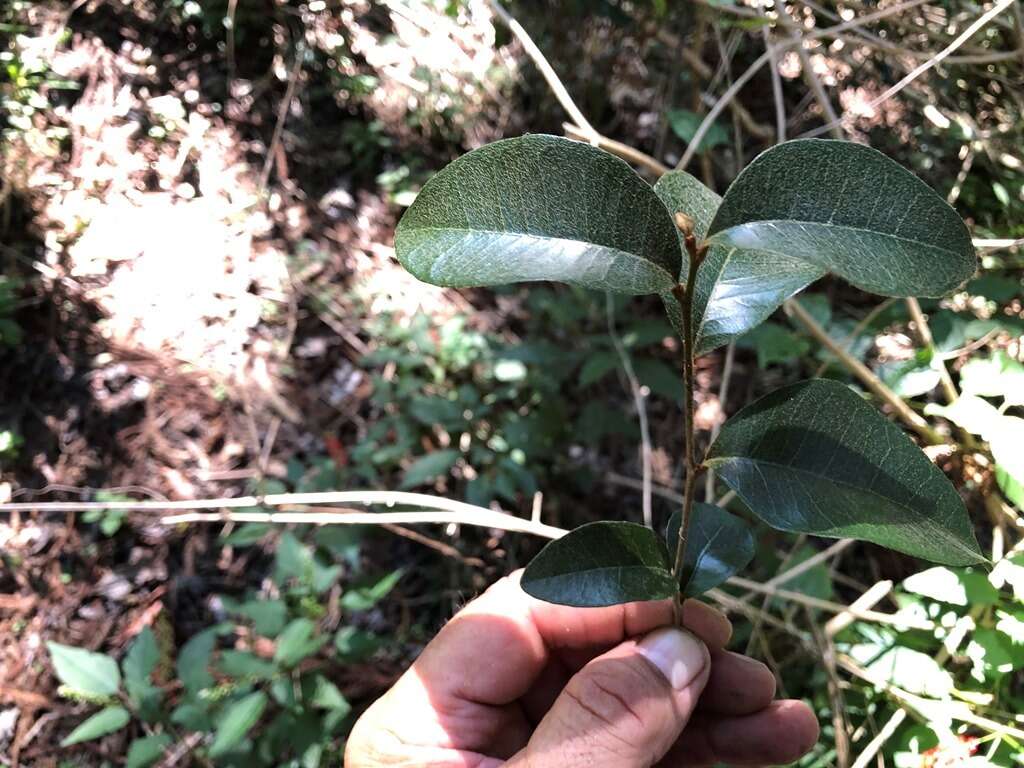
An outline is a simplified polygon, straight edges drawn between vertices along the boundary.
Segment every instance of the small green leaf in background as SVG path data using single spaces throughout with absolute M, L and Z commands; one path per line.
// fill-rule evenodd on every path
M 227 676 L 238 679 L 261 680 L 269 679 L 277 673 L 277 667 L 270 661 L 263 659 L 248 651 L 225 650 L 221 655 L 218 667 Z
M 152 630 L 147 625 L 138 634 L 129 649 L 122 663 L 122 668 L 126 682 L 142 684 L 150 682 L 150 677 L 160 660 L 160 651 Z
M 65 685 L 74 691 L 88 696 L 99 697 L 115 696 L 122 680 L 116 662 L 108 656 L 52 642 L 47 643 L 57 678 Z
M 302 581 L 307 581 L 311 575 L 312 567 L 312 553 L 290 531 L 284 531 L 278 540 L 275 552 L 275 582 L 283 585 L 287 580 L 292 578 Z
M 209 671 L 210 658 L 216 643 L 217 632 L 215 628 L 210 628 L 199 633 L 188 640 L 179 652 L 176 664 L 177 673 L 187 692 L 194 695 L 204 688 L 213 685 L 214 680 Z
M 678 279 L 681 257 L 675 226 L 654 192 L 625 162 L 590 145 L 548 135 L 531 135 L 494 142 L 464 155 L 433 176 L 400 221 L 395 237 L 396 257 L 417 278 L 436 285 L 473 287 L 525 281 L 552 280 L 629 294 L 660 293 L 671 289 Z
M 1010 501 L 1020 507 L 1024 499 L 1024 452 L 1021 448 L 1024 443 L 1024 418 L 1005 415 L 988 401 L 971 394 L 964 394 L 948 407 L 929 402 L 925 409 L 926 413 L 944 416 L 965 429 L 980 436 L 988 443 L 996 464 L 994 468 L 997 484 Z
M 737 348 L 755 349 L 759 368 L 764 369 L 772 365 L 797 360 L 810 351 L 811 346 L 809 341 L 776 323 L 766 322 L 752 329 L 737 340 Z
M 866 643 L 852 646 L 847 652 L 850 656 L 863 665 L 871 672 L 892 684 L 911 693 L 938 699 L 947 699 L 956 686 L 950 672 L 940 666 L 932 656 L 904 646 L 884 648 L 874 644 Z
M 1010 637 L 992 628 L 978 628 L 973 632 L 964 654 L 973 662 L 972 675 L 978 682 L 995 681 L 1018 668 L 1022 660 L 1016 650 Z
M 682 381 L 681 372 L 662 360 L 647 358 L 641 358 L 633 361 L 633 366 L 638 382 L 649 389 L 654 395 L 672 401 L 681 403 L 684 392 Z
M 222 539 L 221 543 L 225 546 L 246 547 L 257 543 L 267 536 L 274 527 L 268 523 L 261 523 L 251 522 L 249 523 L 244 523 L 234 530 L 227 536 Z
M 911 439 L 845 385 L 834 381 L 819 379 L 789 384 L 746 407 L 724 424 L 705 461 L 760 519 L 778 530 L 866 540 L 941 564 L 960 565 L 987 563 L 978 547 L 970 519 L 957 490 Z
M 902 585 L 907 592 L 920 595 L 936 601 L 961 606 L 975 606 L 994 605 L 999 602 L 999 591 L 990 583 L 986 574 L 970 568 L 961 568 L 953 569 L 939 566 L 917 573 L 905 579 Z
M 770 252 L 798 260 L 836 274 L 865 291 L 888 296 L 941 296 L 956 289 L 973 275 L 978 264 L 969 232 L 957 213 L 943 199 L 909 171 L 870 147 L 843 141 L 807 139 L 781 143 L 761 154 L 739 174 L 727 191 L 708 231 L 709 242 L 742 250 Z
M 172 741 L 171 737 L 166 733 L 162 733 L 133 740 L 129 748 L 125 768 L 148 768 L 158 760 Z
M 383 646 L 383 640 L 375 634 L 350 626 L 340 628 L 335 637 L 335 647 L 341 660 L 347 663 L 354 663 L 362 661 L 373 655 L 377 650 Z
M 363 611 L 371 609 L 393 589 L 401 578 L 404 572 L 401 568 L 368 583 L 351 587 L 342 595 L 341 604 L 344 609 L 350 611 Z
M 603 521 L 583 525 L 546 545 L 527 567 L 522 578 L 522 588 L 533 597 L 549 602 L 579 607 L 596 607 L 636 601 L 672 598 L 677 589 L 672 576 L 669 555 L 664 542 L 654 531 L 631 522 Z
M 616 369 L 620 364 L 618 356 L 613 351 L 600 350 L 588 356 L 580 369 L 578 377 L 578 384 L 581 388 L 589 386 L 601 380 L 608 374 Z
M 289 623 L 277 638 L 277 645 L 275 650 L 274 661 L 286 667 L 291 667 L 318 651 L 328 639 L 326 636 L 313 636 L 317 626 L 310 619 L 298 618 Z
M 687 538 L 683 565 L 680 574 L 680 588 L 684 596 L 690 597 L 700 595 L 721 584 L 748 565 L 755 553 L 754 540 L 748 525 L 725 510 L 714 505 L 697 502 L 693 504 L 692 517 Z M 671 517 L 667 527 L 666 539 L 671 560 L 674 556 L 681 518 L 681 511 L 677 511 Z
M 998 350 L 990 358 L 973 357 L 961 368 L 960 375 L 961 391 L 966 394 L 985 397 L 999 397 L 1011 405 L 1024 405 L 1024 365 L 1015 360 L 1003 350 Z
M 122 667 L 126 690 L 139 716 L 147 722 L 154 722 L 159 716 L 159 705 L 163 695 L 162 690 L 152 683 L 151 675 L 160 661 L 161 655 L 155 636 L 149 627 L 144 627 L 136 637 L 122 662 Z
M 214 739 L 209 751 L 210 757 L 218 757 L 226 753 L 239 744 L 246 735 L 260 719 L 267 704 L 267 697 L 264 692 L 258 691 L 247 696 L 232 704 L 226 711 L 218 724 Z
M 834 595 L 832 576 L 829 565 L 825 563 L 819 563 L 784 581 L 778 583 L 777 585 L 787 590 L 797 592 L 820 599 L 829 600 L 833 599 Z M 807 560 L 820 553 L 820 549 L 806 544 L 797 549 L 785 562 L 785 567 L 787 571 L 795 568 Z
M 261 600 L 257 599 L 238 604 L 232 604 L 228 609 L 229 613 L 247 618 L 253 622 L 253 628 L 257 634 L 271 638 L 276 637 L 284 627 L 287 619 L 287 607 L 282 600 Z M 340 528 L 344 526 L 336 526 Z
M 130 721 L 130 713 L 121 706 L 111 706 L 101 710 L 89 718 L 72 731 L 73 732 L 60 743 L 64 747 L 98 738 L 123 728 Z
M 400 487 L 406 490 L 421 485 L 438 477 L 446 475 L 456 463 L 459 457 L 459 451 L 452 449 L 445 449 L 428 454 L 414 461 L 405 471 Z
M 344 710 L 346 713 L 351 710 L 351 706 L 334 683 L 329 680 L 322 675 L 315 675 L 311 680 L 312 689 L 307 696 L 304 685 L 303 700 L 308 700 L 310 704 L 316 708 L 334 710 Z
M 891 361 L 878 366 L 876 372 L 885 384 L 899 396 L 905 398 L 913 398 L 930 392 L 939 384 L 941 377 L 939 369 L 931 361 L 931 354 L 929 350 L 921 350 L 908 360 Z
M 674 134 L 689 145 L 705 117 L 689 110 L 679 109 L 667 111 L 668 123 Z M 702 139 L 696 151 L 702 153 L 717 146 L 729 143 L 729 134 L 725 127 L 718 123 L 713 123 Z
M 1024 293 L 1024 287 L 1019 277 L 993 274 L 983 274 L 970 281 L 967 286 L 967 291 L 973 296 L 980 296 L 1000 304 L 1005 304 Z

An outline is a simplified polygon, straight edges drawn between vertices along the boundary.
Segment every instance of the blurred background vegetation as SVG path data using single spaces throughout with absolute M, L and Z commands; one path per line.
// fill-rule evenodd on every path
M 566 116 L 519 40 L 483 0 L 5 0 L 0 14 L 0 502 L 199 500 L 275 493 L 383 488 L 423 491 L 568 527 L 599 518 L 641 519 L 643 467 L 652 478 L 657 522 L 677 505 L 682 431 L 676 339 L 654 303 L 550 285 L 471 292 L 419 285 L 394 262 L 393 225 L 430 174 L 472 147 L 527 131 L 561 133 Z M 822 541 L 758 529 L 759 553 L 745 578 L 713 596 L 735 619 L 734 648 L 764 659 L 778 676 L 780 693 L 809 700 L 821 718 L 823 739 L 801 766 L 1010 766 L 1024 762 L 1024 453 L 1024 263 L 1024 26 L 1020 2 L 1010 2 L 964 41 L 960 36 L 993 5 L 961 0 L 793 2 L 554 0 L 506 5 L 537 43 L 598 133 L 674 166 L 710 109 L 734 90 L 687 167 L 720 192 L 752 157 L 778 140 L 812 133 L 869 143 L 913 170 L 955 205 L 977 239 L 983 271 L 954 297 L 922 303 L 927 325 L 902 301 L 881 301 L 827 278 L 799 299 L 799 308 L 939 432 L 927 453 L 960 487 L 994 570 L 934 568 L 864 543 Z M 160 525 L 160 512 L 7 510 L 0 519 L 0 766 L 338 765 L 347 729 L 465 600 L 536 553 L 540 540 L 471 526 Z M 789 309 L 735 344 L 698 361 L 698 427 L 708 431 L 754 398 L 786 382 L 820 374 L 863 385 Z M 74 730 L 100 707 L 117 709 L 121 700 L 131 714 Z M 743 516 L 744 508 L 712 485 L 705 492 Z

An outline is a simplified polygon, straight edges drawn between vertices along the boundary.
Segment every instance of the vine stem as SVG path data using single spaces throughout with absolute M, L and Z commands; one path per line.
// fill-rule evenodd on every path
M 692 289 L 696 282 L 696 274 L 706 250 L 698 245 L 692 231 L 692 221 L 683 214 L 676 214 L 676 223 L 683 232 L 687 253 L 689 257 L 689 268 L 686 283 L 676 285 L 672 292 L 679 304 L 682 314 L 683 335 L 684 423 L 684 459 L 686 472 L 683 496 L 682 512 L 672 569 L 673 578 L 678 584 L 684 560 L 689 528 L 691 520 L 698 475 L 702 468 L 695 457 L 695 384 L 694 361 L 695 335 L 692 322 Z M 674 602 L 675 618 L 679 626 L 683 625 L 683 612 L 681 594 L 677 591 Z

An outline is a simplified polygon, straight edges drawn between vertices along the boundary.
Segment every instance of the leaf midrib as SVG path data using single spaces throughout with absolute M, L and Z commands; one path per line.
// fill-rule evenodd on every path
M 798 219 L 759 219 L 732 225 L 727 228 L 720 230 L 707 238 L 707 242 L 716 242 L 715 238 L 739 227 L 764 224 L 783 225 L 798 224 L 804 226 L 815 226 L 832 228 L 875 235 L 879 235 L 896 240 L 944 252 L 958 257 L 961 252 L 927 242 L 867 228 Z M 744 248 L 742 250 L 757 250 L 784 255 L 794 258 L 791 254 L 769 248 Z M 720 244 L 739 249 L 739 246 L 733 246 L 717 241 Z
M 524 237 L 542 241 L 577 243 L 582 243 L 588 246 L 624 255 L 646 263 L 662 272 L 671 281 L 671 273 L 662 265 L 640 254 L 618 248 L 580 239 L 554 237 L 510 230 L 476 229 L 461 227 L 441 227 L 431 226 L 417 227 L 410 227 L 410 232 L 453 232 L 474 235 L 509 236 Z
M 918 519 L 926 521 L 939 529 L 944 537 L 960 550 L 969 554 L 981 561 L 980 554 L 963 545 L 941 525 L 934 525 L 934 521 L 915 508 L 906 505 L 871 489 L 827 476 L 819 474 L 807 469 L 768 460 L 736 456 L 705 460 L 708 465 L 725 463 L 730 461 L 763 464 L 807 475 L 819 480 L 823 480 L 833 484 L 871 495 L 909 512 Z
M 548 576 L 538 578 L 535 577 L 530 580 L 535 583 L 567 578 L 610 571 L 636 570 L 649 571 L 656 575 L 671 573 L 665 565 L 660 566 L 652 565 L 624 565 L 622 566 L 599 566 L 562 572 Z

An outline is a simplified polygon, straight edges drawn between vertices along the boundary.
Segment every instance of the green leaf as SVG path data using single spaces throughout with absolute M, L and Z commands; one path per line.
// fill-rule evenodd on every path
M 777 254 L 838 274 L 859 288 L 886 296 L 941 296 L 957 288 L 974 274 L 977 261 L 968 230 L 954 210 L 918 177 L 874 149 L 849 142 L 810 139 L 785 142 L 764 152 L 739 175 L 728 190 L 708 231 L 710 244 Z
M 787 531 L 866 540 L 942 564 L 961 565 L 987 562 L 980 552 L 963 501 L 945 476 L 903 432 L 889 422 L 859 396 L 837 381 L 809 380 L 784 387 L 749 405 L 724 424 L 705 460 L 757 515 L 773 528 Z
M 547 135 L 531 135 L 492 143 L 459 158 L 432 178 L 403 217 L 394 236 L 397 256 L 402 265 L 422 281 L 444 286 L 481 286 L 523 281 L 552 280 L 629 294 L 659 293 L 671 289 L 679 274 L 681 255 L 673 222 L 649 186 L 625 162 L 587 144 Z
M 77 692 L 96 697 L 115 696 L 118 690 L 121 679 L 116 662 L 108 656 L 48 641 L 47 645 L 53 662 L 55 674 L 62 683 Z
M 1024 485 L 1024 452 L 1020 449 L 1024 441 L 1024 418 L 1004 415 L 990 403 L 974 395 L 964 394 L 948 407 L 930 403 L 926 408 L 926 412 L 944 416 L 965 429 L 981 436 L 988 442 L 996 464 L 995 471 L 997 483 L 1010 500 L 1019 506 L 1021 502 L 1021 489 Z
M 336 685 L 322 675 L 317 674 L 311 681 L 311 689 L 307 695 L 304 688 L 304 698 L 315 708 L 348 711 L 352 708 Z
M 1004 350 L 999 350 L 989 358 L 971 358 L 960 371 L 961 390 L 966 394 L 988 397 L 1001 397 L 1006 402 L 1012 405 L 1024 405 L 1024 366 L 1011 357 Z
M 668 123 L 673 132 L 689 145 L 705 117 L 689 110 L 680 109 L 667 111 Z M 725 127 L 718 123 L 713 123 L 702 139 L 696 151 L 702 153 L 707 150 L 723 144 L 727 144 L 729 140 L 729 135 Z
M 349 611 L 365 611 L 373 607 L 391 591 L 401 578 L 404 572 L 401 568 L 368 583 L 352 587 L 344 593 L 340 601 L 343 608 Z
M 809 341 L 774 322 L 767 322 L 756 327 L 744 334 L 737 342 L 737 346 L 743 348 L 752 348 L 756 351 L 759 368 L 764 369 L 775 364 L 791 362 L 808 353 L 811 348 Z
M 603 379 L 606 375 L 617 368 L 619 364 L 619 358 L 614 352 L 602 350 L 589 356 L 584 363 L 579 372 L 578 385 L 583 388 Z
M 752 560 L 755 550 L 753 537 L 749 528 L 745 523 L 722 508 L 713 505 L 697 502 L 693 507 L 680 578 L 680 588 L 684 596 L 698 596 L 719 585 L 745 567 Z M 674 552 L 679 533 L 681 511 L 677 511 L 671 517 L 667 527 L 666 540 L 670 554 Z
M 655 395 L 675 401 L 682 402 L 684 390 L 680 371 L 661 360 L 645 358 L 633 360 L 633 365 L 637 380 L 640 384 L 648 387 Z
M 848 650 L 849 655 L 862 664 L 871 672 L 892 684 L 909 692 L 940 699 L 948 698 L 955 685 L 952 675 L 935 661 L 932 656 L 907 647 L 899 646 L 883 649 L 873 644 L 852 645 Z
M 286 667 L 292 667 L 307 657 L 317 652 L 327 640 L 327 636 L 313 636 L 317 626 L 310 619 L 300 618 L 294 620 L 288 624 L 277 639 L 277 645 L 275 650 L 274 661 Z
M 158 760 L 172 741 L 171 737 L 166 733 L 162 733 L 134 740 L 129 747 L 125 768 L 147 768 Z
M 336 635 L 334 643 L 340 658 L 347 663 L 353 663 L 365 660 L 374 654 L 384 644 L 381 638 L 374 634 L 351 626 L 340 628 Z
M 211 655 L 216 642 L 216 632 L 214 628 L 210 628 L 199 633 L 188 640 L 179 652 L 176 664 L 177 673 L 187 692 L 191 694 L 196 694 L 201 690 L 212 685 L 214 680 L 208 669 Z
M 665 542 L 653 531 L 643 526 L 627 522 L 603 521 L 586 524 L 575 529 L 562 538 L 550 542 L 528 565 L 522 578 L 522 588 L 533 597 L 549 602 L 579 607 L 593 607 L 672 597 L 676 592 Z
M 221 543 L 225 546 L 246 547 L 257 543 L 267 536 L 274 527 L 267 523 L 244 523 L 230 534 L 222 539 Z
M 996 629 L 988 628 L 978 628 L 974 632 L 964 654 L 973 662 L 972 676 L 979 682 L 995 681 L 1016 669 L 1020 669 L 1019 651 L 1015 650 L 1013 640 Z
M 101 710 L 89 718 L 72 731 L 73 732 L 60 743 L 64 747 L 98 738 L 123 728 L 130 720 L 130 714 L 125 708 L 118 706 L 111 706 Z
M 147 722 L 154 722 L 159 716 L 159 704 L 164 693 L 150 681 L 152 673 L 160 661 L 161 653 L 152 630 L 145 626 L 132 644 L 122 662 L 122 668 L 126 689 L 138 715 Z
M 989 581 L 986 574 L 969 569 L 953 569 L 937 566 L 915 574 L 904 580 L 902 586 L 908 592 L 926 597 L 936 601 L 962 606 L 975 606 L 994 605 L 999 602 L 999 592 Z
M 285 625 L 287 618 L 287 607 L 282 600 L 249 600 L 229 610 L 229 613 L 237 614 L 249 619 L 253 622 L 253 628 L 257 634 L 272 638 L 277 636 Z M 335 526 L 339 529 L 343 526 Z
M 122 662 L 122 669 L 127 684 L 149 684 L 150 676 L 160 660 L 160 651 L 152 630 L 147 626 L 139 632 Z
M 309 548 L 305 547 L 290 531 L 284 531 L 278 541 L 275 553 L 275 582 L 282 585 L 289 579 L 293 578 L 305 582 L 311 578 L 312 566 L 312 554 Z
M 927 349 L 922 351 L 910 359 L 888 362 L 878 366 L 877 372 L 882 381 L 899 396 L 905 398 L 916 397 L 931 391 L 939 384 L 941 376 L 938 368 L 929 361 L 930 353 Z
M 234 650 L 226 650 L 221 655 L 219 667 L 222 672 L 230 677 L 242 679 L 263 680 L 272 678 L 277 673 L 277 666 L 271 662 L 261 658 L 250 652 Z
M 423 484 L 447 473 L 454 466 L 460 455 L 458 450 L 452 449 L 445 449 L 428 454 L 414 461 L 405 471 L 400 487 L 402 489 L 409 489 Z
M 213 742 L 209 751 L 210 757 L 218 757 L 228 752 L 240 742 L 259 720 L 267 704 L 267 697 L 264 692 L 258 691 L 243 698 L 231 705 L 227 710 L 218 725 Z
M 805 262 L 771 252 L 722 246 L 712 244 L 698 272 L 693 289 L 693 325 L 696 339 L 695 354 L 701 355 L 727 343 L 764 321 L 788 298 L 825 274 L 825 270 Z M 694 221 L 694 236 L 700 241 L 705 238 L 721 201 L 720 197 L 687 172 L 673 170 L 660 178 L 654 189 L 671 213 L 683 212 Z M 682 336 L 682 319 L 679 304 L 671 293 L 661 295 L 667 314 L 678 333 Z M 687 277 L 688 268 L 683 264 L 683 278 Z

